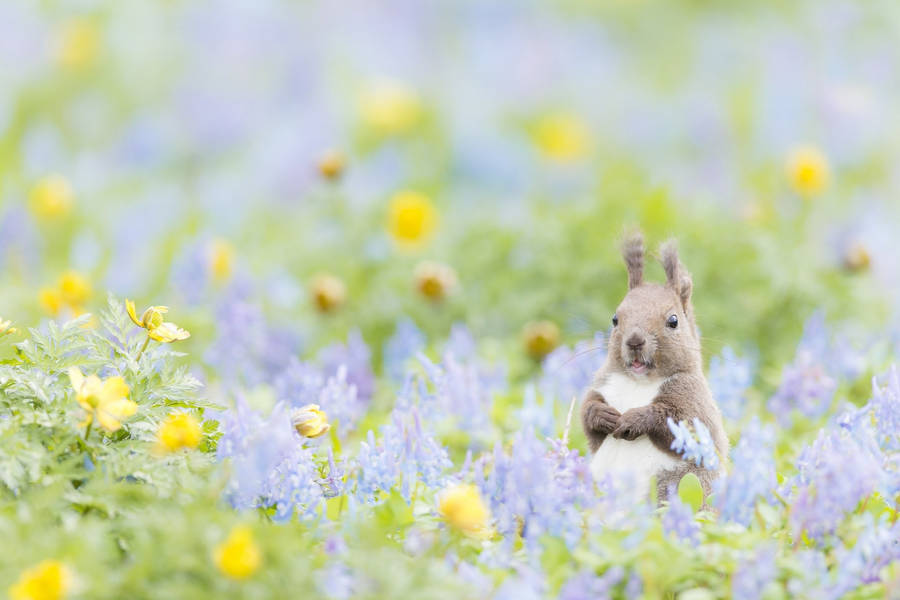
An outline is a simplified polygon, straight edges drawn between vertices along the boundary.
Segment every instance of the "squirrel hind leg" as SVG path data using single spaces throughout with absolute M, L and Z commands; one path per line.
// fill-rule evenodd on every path
M 700 481 L 704 496 L 704 506 L 707 506 L 707 500 L 712 491 L 712 482 L 721 474 L 717 471 L 713 471 L 700 467 L 696 467 L 691 464 L 684 467 L 675 469 L 662 471 L 657 474 L 657 498 L 660 505 L 665 501 L 669 501 L 671 489 L 673 495 L 677 495 L 678 486 L 682 478 L 688 473 L 694 473 Z

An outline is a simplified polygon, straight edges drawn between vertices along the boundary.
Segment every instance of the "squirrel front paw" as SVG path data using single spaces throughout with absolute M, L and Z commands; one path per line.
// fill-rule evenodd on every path
M 608 434 L 615 430 L 619 422 L 621 414 L 617 409 L 604 402 L 592 401 L 585 407 L 583 415 L 584 422 L 587 428 L 591 431 L 604 434 Z
M 621 417 L 615 430 L 611 432 L 614 438 L 629 440 L 634 440 L 645 433 L 643 423 L 645 419 L 645 415 L 643 411 L 639 409 L 628 409 Z

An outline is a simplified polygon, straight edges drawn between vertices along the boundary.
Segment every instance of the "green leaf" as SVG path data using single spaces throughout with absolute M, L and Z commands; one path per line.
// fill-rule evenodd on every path
M 682 477 L 679 483 L 678 490 L 678 495 L 681 501 L 689 505 L 695 513 L 702 507 L 704 496 L 702 486 L 698 477 L 693 473 L 688 473 Z

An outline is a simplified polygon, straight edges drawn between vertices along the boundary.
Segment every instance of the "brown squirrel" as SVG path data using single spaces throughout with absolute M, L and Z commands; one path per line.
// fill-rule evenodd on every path
M 686 472 L 696 473 L 707 495 L 713 481 L 724 469 L 710 470 L 684 459 L 670 447 L 674 437 L 666 423 L 669 418 L 690 423 L 697 418 L 708 428 L 723 465 L 729 449 L 720 411 L 712 396 L 703 372 L 700 341 L 691 303 L 692 279 L 679 260 L 675 241 L 661 245 L 660 258 L 667 277 L 666 285 L 643 282 L 644 252 L 643 237 L 638 233 L 625 239 L 623 253 L 628 273 L 628 291 L 612 318 L 613 327 L 609 338 L 606 362 L 596 374 L 582 402 L 582 424 L 592 452 L 591 471 L 598 480 L 608 475 L 632 477 L 635 492 L 645 496 L 650 490 L 651 477 L 656 477 L 658 498 L 663 500 Z

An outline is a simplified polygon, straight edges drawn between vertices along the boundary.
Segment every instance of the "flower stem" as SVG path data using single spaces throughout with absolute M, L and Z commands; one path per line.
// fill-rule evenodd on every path
M 135 360 L 137 362 L 138 362 L 146 349 L 149 343 L 151 338 L 150 339 L 149 334 L 146 338 L 144 343 L 140 349 Z
M 92 427 L 93 422 L 92 420 L 87 424 L 85 432 L 84 439 L 86 442 L 90 434 Z

